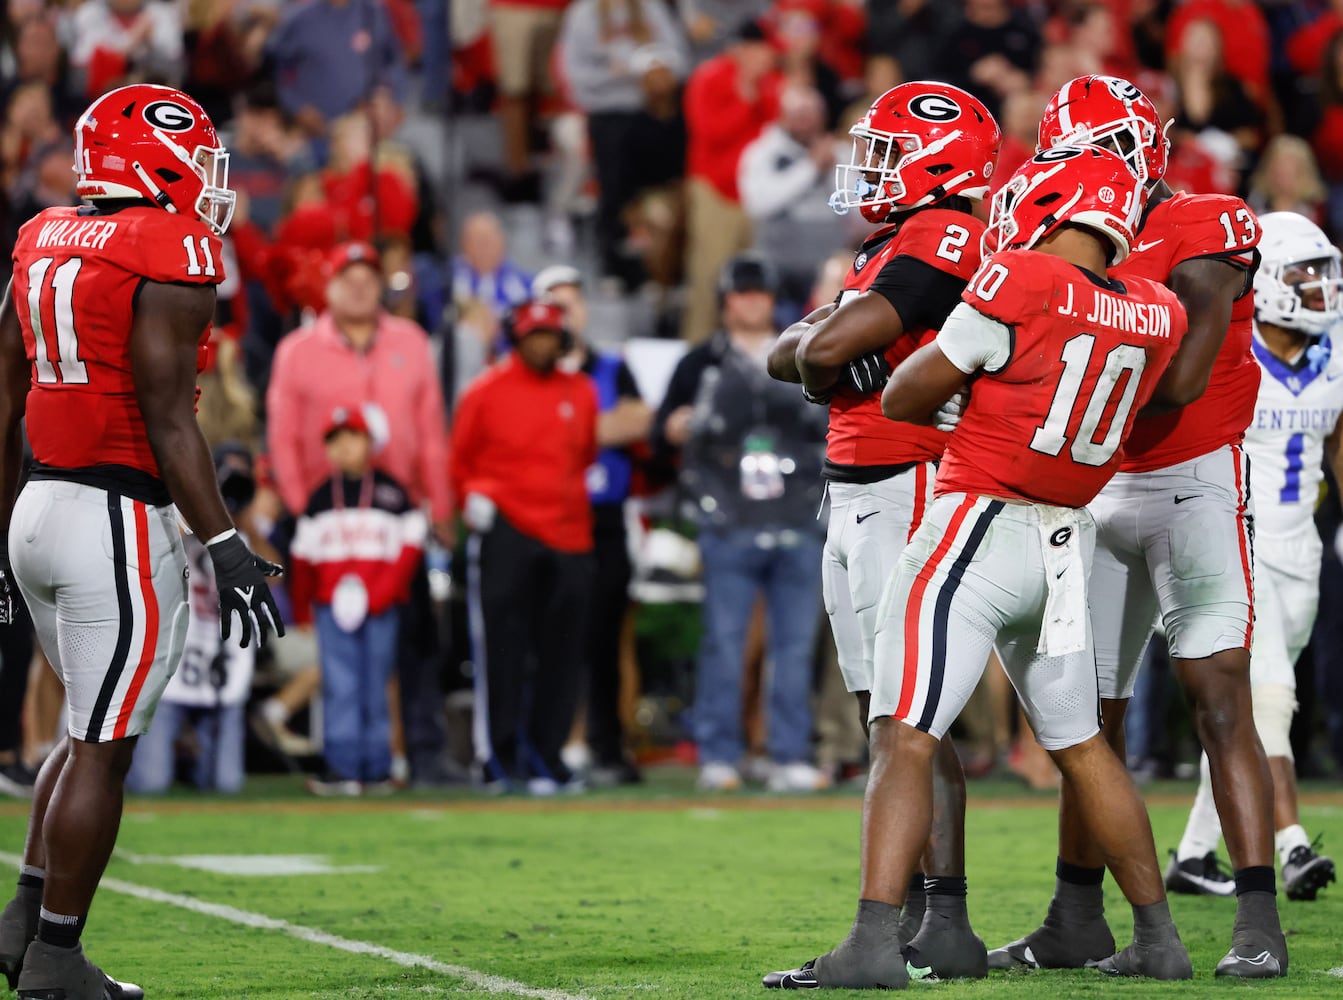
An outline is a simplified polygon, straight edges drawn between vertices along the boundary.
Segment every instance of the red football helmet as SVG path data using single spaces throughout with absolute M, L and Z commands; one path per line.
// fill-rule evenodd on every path
M 983 256 L 1005 249 L 1029 249 L 1063 223 L 1086 227 L 1105 237 L 1113 246 L 1110 265 L 1118 264 L 1127 257 L 1146 199 L 1146 188 L 1117 153 L 1096 145 L 1064 145 L 1040 151 L 1018 169 L 993 198 L 988 226 L 980 243 Z
M 236 195 L 228 186 L 228 156 L 207 114 L 195 100 L 175 88 L 138 83 L 114 90 L 93 101 L 75 125 L 77 194 L 84 199 L 148 199 L 168 211 L 196 216 L 218 234 L 225 232 L 232 217 Z
M 1047 105 L 1038 129 L 1038 149 L 1048 149 L 1059 145 L 1096 144 L 1112 148 L 1123 157 L 1133 171 L 1144 183 L 1159 180 L 1165 173 L 1170 142 L 1167 132 L 1169 122 L 1163 125 L 1154 104 L 1133 83 L 1118 77 L 1089 75 L 1075 78 L 1060 88 Z
M 850 163 L 836 166 L 836 189 L 829 204 L 841 215 L 856 207 L 869 222 L 885 222 L 893 213 L 932 204 L 955 194 L 975 200 L 985 198 L 1002 141 L 1002 131 L 984 104 L 966 91 L 943 83 L 919 81 L 899 85 L 879 97 L 849 132 L 854 140 Z

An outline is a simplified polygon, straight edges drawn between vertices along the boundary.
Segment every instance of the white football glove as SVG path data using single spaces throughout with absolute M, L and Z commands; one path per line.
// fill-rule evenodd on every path
M 969 389 L 963 389 L 948 400 L 933 414 L 933 425 L 940 431 L 949 432 L 953 431 L 959 423 L 969 396 Z

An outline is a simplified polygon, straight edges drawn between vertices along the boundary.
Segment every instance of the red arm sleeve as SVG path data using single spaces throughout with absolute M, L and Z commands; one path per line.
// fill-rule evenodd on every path
M 474 459 L 478 443 L 476 428 L 481 402 L 480 383 L 465 390 L 456 410 L 450 440 L 450 452 L 448 464 L 451 494 L 459 509 L 470 489 L 475 476 Z

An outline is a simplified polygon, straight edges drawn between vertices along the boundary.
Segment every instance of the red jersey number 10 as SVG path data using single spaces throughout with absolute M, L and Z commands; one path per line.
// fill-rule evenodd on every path
M 1109 351 L 1092 390 L 1070 449 L 1071 458 L 1079 464 L 1096 467 L 1105 465 L 1116 452 L 1136 396 L 1147 353 L 1136 345 L 1120 344 Z M 1036 429 L 1030 444 L 1032 450 L 1056 457 L 1068 441 L 1066 431 L 1072 420 L 1091 359 L 1096 338 L 1090 334 L 1079 334 L 1065 343 L 1061 358 L 1064 368 L 1044 423 Z M 1104 438 L 1098 442 L 1094 438 L 1107 411 L 1112 411 Z M 1127 373 L 1128 377 L 1117 405 L 1112 406 L 1112 398 L 1121 379 Z
M 28 285 L 27 304 L 35 345 L 36 382 L 40 384 L 87 384 L 89 380 L 86 366 L 78 355 L 78 338 L 74 323 L 74 284 L 84 261 L 78 257 L 71 258 L 53 269 L 54 258 L 39 258 L 31 264 L 27 272 Z M 43 321 L 47 315 L 54 319 L 57 356 L 54 360 L 49 351 L 48 332 Z

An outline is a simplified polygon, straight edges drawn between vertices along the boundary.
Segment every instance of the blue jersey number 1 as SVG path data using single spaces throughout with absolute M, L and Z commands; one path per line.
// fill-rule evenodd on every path
M 1290 436 L 1287 443 L 1285 456 L 1286 462 L 1285 482 L 1280 492 L 1280 503 L 1294 503 L 1300 501 L 1300 475 L 1303 468 L 1304 433 L 1298 432 Z

